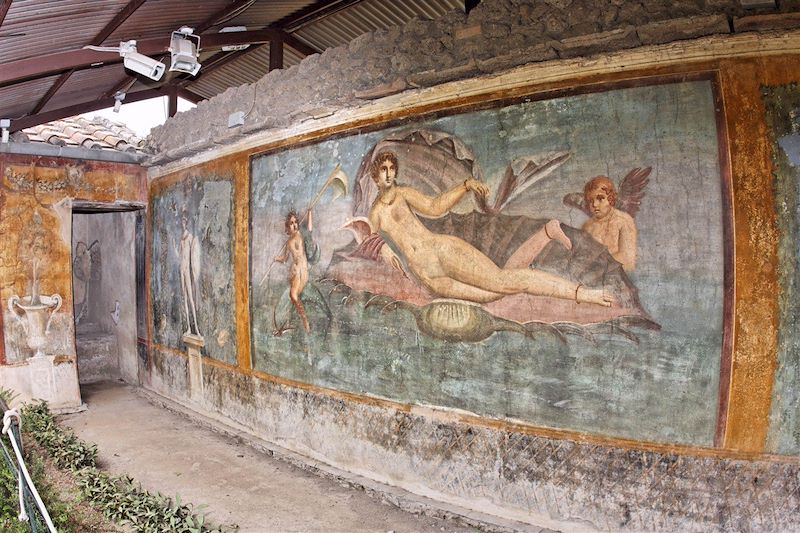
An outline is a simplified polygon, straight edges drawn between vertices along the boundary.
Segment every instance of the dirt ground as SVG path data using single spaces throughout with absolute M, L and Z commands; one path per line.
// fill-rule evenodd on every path
M 89 410 L 59 417 L 60 421 L 73 429 L 78 437 L 99 447 L 98 467 L 116 474 L 128 473 L 148 490 L 171 496 L 179 494 L 182 502 L 203 505 L 209 521 L 227 526 L 238 525 L 242 533 L 299 532 L 467 532 L 475 529 L 454 521 L 414 515 L 372 498 L 363 492 L 313 474 L 203 427 L 176 413 L 153 405 L 128 385 L 107 382 L 82 387 L 81 393 Z

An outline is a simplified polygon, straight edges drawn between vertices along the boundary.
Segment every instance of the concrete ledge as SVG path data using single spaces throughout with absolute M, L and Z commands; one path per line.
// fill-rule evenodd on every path
M 736 32 L 756 31 L 760 31 L 776 29 L 788 29 L 800 27 L 800 13 L 783 13 L 779 14 L 757 15 L 735 18 L 733 22 L 734 28 Z
M 638 27 L 637 31 L 639 38 L 644 45 L 665 43 L 674 41 L 690 39 L 716 34 L 725 34 L 730 33 L 730 25 L 726 16 L 721 15 L 688 17 L 657 22 Z
M 145 154 L 134 154 L 116 151 L 104 150 L 96 150 L 84 148 L 72 147 L 64 147 L 41 143 L 0 143 L 0 154 L 11 154 L 66 158 L 99 161 L 122 163 L 140 164 L 146 160 L 148 156 Z
M 609 31 L 564 39 L 559 42 L 554 42 L 553 47 L 557 50 L 560 57 L 565 58 L 592 55 L 610 49 L 620 49 L 631 48 L 639 46 L 640 42 L 636 30 L 633 26 L 629 26 Z
M 556 51 L 550 43 L 544 43 L 527 47 L 499 56 L 488 59 L 477 61 L 478 67 L 483 73 L 493 73 L 511 69 L 522 65 L 556 59 L 558 55 Z
M 475 60 L 470 60 L 469 62 L 446 69 L 433 69 L 409 75 L 407 79 L 411 87 L 428 87 L 441 84 L 447 82 L 469 77 L 480 73 Z

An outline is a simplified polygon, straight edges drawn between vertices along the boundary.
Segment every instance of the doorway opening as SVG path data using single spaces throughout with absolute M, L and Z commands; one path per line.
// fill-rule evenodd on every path
M 144 287 L 144 205 L 136 203 L 104 203 L 73 201 L 72 212 L 72 261 L 73 305 L 78 377 L 80 385 L 104 381 L 121 380 L 134 385 L 140 385 L 143 366 L 140 355 L 140 336 L 145 329 L 144 302 L 140 300 Z

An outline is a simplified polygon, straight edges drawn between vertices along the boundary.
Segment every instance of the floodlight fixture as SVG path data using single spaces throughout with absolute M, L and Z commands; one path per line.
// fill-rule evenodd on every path
M 148 77 L 156 81 L 160 80 L 164 73 L 166 68 L 164 64 L 143 54 L 137 52 L 136 44 L 136 40 L 129 40 L 121 42 L 119 47 L 84 46 L 83 48 L 104 52 L 118 52 L 123 59 L 124 67 L 137 73 Z
M 169 50 L 171 53 L 171 62 L 170 71 L 183 72 L 195 76 L 200 69 L 201 65 L 198 60 L 200 45 L 200 36 L 193 34 L 193 28 L 183 26 L 177 31 L 172 32 Z
M 229 27 L 224 27 L 219 30 L 219 33 L 240 32 L 248 31 L 246 26 L 227 26 Z M 251 44 L 242 44 L 238 45 L 230 45 L 222 46 L 222 51 L 226 52 L 243 50 L 248 48 Z
M 119 113 L 122 103 L 126 97 L 126 93 L 122 91 L 118 91 L 114 96 L 115 102 L 113 109 L 113 112 L 118 113 Z
M 0 143 L 5 144 L 9 142 L 9 129 L 11 126 L 11 120 L 8 118 L 2 118 L 0 121 L 0 131 L 2 132 L 0 135 Z

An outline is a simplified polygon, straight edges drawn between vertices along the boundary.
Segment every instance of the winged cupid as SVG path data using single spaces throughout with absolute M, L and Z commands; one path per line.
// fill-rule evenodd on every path
M 585 184 L 583 193 L 569 193 L 562 199 L 565 205 L 581 209 L 590 218 L 581 228 L 606 247 L 613 258 L 618 261 L 626 272 L 635 271 L 637 255 L 637 230 L 634 218 L 639 210 L 652 167 L 637 168 L 631 170 L 621 181 L 618 190 L 608 176 L 597 176 L 591 179 Z

